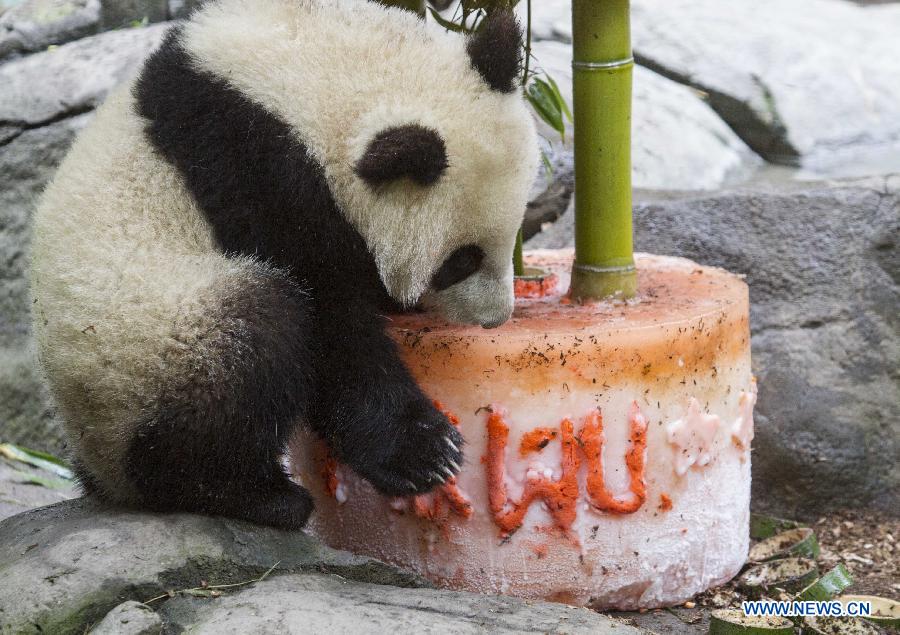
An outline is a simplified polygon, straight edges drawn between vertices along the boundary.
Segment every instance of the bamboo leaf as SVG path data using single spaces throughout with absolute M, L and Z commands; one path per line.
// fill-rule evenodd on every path
M 803 527 L 804 526 L 794 521 L 768 516 L 761 514 L 751 513 L 750 518 L 750 538 L 758 540 L 769 538 L 785 531 Z
M 429 6 L 428 8 L 432 16 L 439 25 L 443 26 L 447 30 L 459 33 L 468 31 L 469 30 L 462 25 L 446 19 L 441 16 L 434 8 Z
M 40 476 L 36 474 L 31 474 L 18 470 L 13 469 L 12 472 L 23 483 L 38 485 L 49 489 L 60 490 L 69 490 L 72 486 L 72 482 L 61 478 Z
M 558 86 L 554 79 L 550 75 L 545 72 L 544 74 L 562 111 L 570 122 L 573 121 L 573 116 L 569 107 L 560 91 Z
M 31 465 L 52 473 L 62 478 L 70 480 L 74 478 L 73 473 L 62 460 L 50 454 L 5 443 L 0 445 L 0 454 L 11 460 Z
M 559 133 L 564 141 L 565 137 L 565 124 L 563 120 L 563 113 L 558 103 L 552 94 L 552 90 L 548 83 L 538 78 L 528 86 L 526 93 L 526 98 L 540 118 L 548 125 Z
M 554 175 L 554 171 L 553 166 L 547 154 L 543 149 L 540 153 L 541 154 L 541 158 L 544 166 L 547 172 L 548 176 L 552 178 Z
M 536 77 L 533 82 L 538 85 L 541 90 L 554 105 L 555 109 L 564 114 L 568 111 L 568 107 L 564 99 L 556 86 L 538 77 Z M 544 73 L 545 77 L 549 77 Z

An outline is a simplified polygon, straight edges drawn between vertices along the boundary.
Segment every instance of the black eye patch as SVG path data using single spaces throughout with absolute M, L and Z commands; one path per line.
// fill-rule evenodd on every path
M 485 255 L 482 249 L 475 245 L 467 245 L 456 250 L 446 259 L 440 268 L 434 275 L 431 281 L 432 287 L 438 291 L 442 291 L 464 280 L 476 272 L 480 267 Z
M 421 185 L 432 185 L 438 180 L 448 167 L 447 153 L 444 141 L 436 130 L 416 124 L 408 124 L 383 130 L 371 141 L 363 157 L 360 158 L 355 167 L 356 174 L 373 187 L 402 178 L 409 178 Z

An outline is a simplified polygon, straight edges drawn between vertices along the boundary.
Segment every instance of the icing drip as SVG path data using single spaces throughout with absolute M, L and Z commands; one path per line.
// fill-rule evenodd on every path
M 673 504 L 672 500 L 668 495 L 664 493 L 660 495 L 660 503 L 658 507 L 659 510 L 665 512 L 669 511 L 673 508 Z
M 756 381 L 752 381 L 750 392 L 742 391 L 739 398 L 739 415 L 731 427 L 732 440 L 735 445 L 742 450 L 748 450 L 754 437 L 754 427 L 753 412 L 757 397 Z
M 720 417 L 702 412 L 699 402 L 692 397 L 689 403 L 688 409 L 684 417 L 671 422 L 667 427 L 667 440 L 675 447 L 674 469 L 679 476 L 683 476 L 689 468 L 695 465 L 701 467 L 710 463 L 716 435 L 720 425 Z
M 417 517 L 429 520 L 441 527 L 446 526 L 451 514 L 466 519 L 470 518 L 473 513 L 472 505 L 456 484 L 457 479 L 453 478 L 429 494 L 415 496 L 412 503 L 413 511 Z

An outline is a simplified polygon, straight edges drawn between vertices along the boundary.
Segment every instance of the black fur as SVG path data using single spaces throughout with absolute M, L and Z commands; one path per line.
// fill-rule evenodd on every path
M 446 289 L 464 280 L 476 272 L 480 267 L 485 255 L 481 248 L 475 245 L 467 245 L 456 250 L 448 257 L 432 278 L 431 283 L 432 287 L 439 291 Z
M 430 185 L 436 182 L 448 167 L 448 163 L 445 144 L 440 135 L 434 130 L 415 123 L 389 128 L 377 134 L 355 166 L 356 174 L 371 185 L 375 186 L 401 178 L 409 178 L 422 185 Z
M 393 307 L 363 239 L 342 216 L 329 190 L 322 171 L 287 124 L 214 76 L 193 67 L 174 30 L 147 63 L 135 90 L 139 113 L 148 120 L 146 133 L 159 153 L 177 168 L 210 222 L 224 253 L 259 256 L 309 292 L 305 297 L 283 281 L 248 281 L 250 298 L 227 309 L 246 323 L 250 334 L 237 348 L 225 337 L 233 377 L 209 380 L 198 374 L 161 396 L 157 411 L 144 422 L 130 452 L 131 474 L 150 506 L 160 509 L 191 509 L 240 517 L 262 523 L 299 527 L 309 510 L 306 492 L 287 483 L 276 461 L 296 419 L 302 418 L 329 443 L 336 456 L 386 494 L 397 495 L 426 491 L 445 479 L 447 468 L 462 460 L 446 439 L 461 447 L 461 437 L 414 383 L 385 332 L 381 313 Z
M 522 30 L 514 14 L 510 11 L 496 11 L 486 18 L 475 34 L 470 37 L 467 48 L 473 66 L 492 89 L 504 93 L 510 93 L 516 90 L 522 62 Z
M 74 480 L 85 494 L 90 495 L 98 495 L 102 492 L 100 485 L 90 472 L 84 466 L 77 456 L 68 457 L 70 466 L 74 475 Z
M 256 521 L 266 517 L 269 524 L 287 528 L 302 527 L 313 508 L 309 494 L 288 479 L 278 461 L 296 420 L 306 415 L 313 378 L 308 364 L 300 362 L 313 355 L 311 301 L 293 279 L 260 265 L 258 274 L 246 283 L 238 295 L 223 298 L 213 329 L 200 336 L 215 368 L 226 368 L 227 378 L 208 370 L 200 359 L 190 378 L 182 378 L 159 398 L 158 408 L 138 424 L 126 471 L 142 495 L 144 504 L 153 509 L 195 511 Z

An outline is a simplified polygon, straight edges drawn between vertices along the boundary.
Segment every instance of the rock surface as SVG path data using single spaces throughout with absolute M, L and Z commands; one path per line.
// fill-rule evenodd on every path
M 163 625 L 161 618 L 147 605 L 134 601 L 129 601 L 121 604 L 108 613 L 102 621 L 90 630 L 91 635 L 160 635 Z
M 619 635 L 637 635 L 640 631 L 602 616 L 590 610 L 539 602 L 526 602 L 511 598 L 425 589 L 400 589 L 347 580 L 335 575 L 305 574 L 276 577 L 235 595 L 213 602 L 187 597 L 180 597 L 170 601 L 160 611 L 169 628 L 189 630 L 198 635 L 257 633 L 264 635 L 288 633 L 377 633 L 381 634 L 426 632 L 464 634 L 487 633 L 555 633 Z
M 676 189 L 714 189 L 746 173 L 759 161 L 746 146 L 694 91 L 638 66 L 634 77 L 633 137 L 633 181 L 636 187 Z M 532 46 L 535 63 L 554 78 L 568 103 L 572 105 L 572 50 L 570 45 L 552 41 L 539 41 Z M 566 134 L 568 141 L 565 146 L 558 142 L 559 134 L 544 126 L 543 135 L 554 142 L 550 152 L 556 177 L 573 173 L 571 124 Z
M 0 522 L 0 620 L 5 632 L 80 632 L 126 600 L 145 601 L 173 590 L 198 587 L 203 579 L 219 585 L 256 579 L 276 563 L 279 572 L 298 572 L 310 569 L 335 573 L 351 579 L 402 586 L 420 586 L 420 580 L 373 560 L 329 549 L 303 533 L 289 533 L 229 520 L 187 515 L 160 515 L 105 509 L 83 498 L 32 511 Z
M 153 23 L 168 20 L 169 6 L 168 0 L 103 0 L 102 25 L 104 29 L 116 29 L 130 26 L 136 23 Z
M 890 144 L 900 149 L 900 61 L 895 42 L 900 28 L 900 12 L 895 7 L 863 9 L 835 0 L 805 0 L 788 4 L 774 0 L 724 5 L 714 0 L 642 0 L 635 5 L 635 46 L 641 63 L 710 93 L 710 103 L 753 148 L 768 158 L 779 159 L 803 156 L 805 162 L 829 162 L 825 155 L 852 147 L 870 148 Z M 777 20 L 759 21 L 760 15 L 779 15 Z M 747 31 L 747 24 L 758 25 Z
M 187 17 L 193 10 L 200 6 L 202 0 L 169 0 L 168 5 L 169 19 L 179 19 Z
M 869 506 L 900 511 L 900 381 L 896 370 L 900 352 L 900 252 L 900 176 L 841 186 L 776 193 L 737 193 L 680 195 L 672 199 L 635 206 L 635 240 L 640 250 L 686 257 L 746 275 L 750 286 L 754 363 L 759 382 L 753 462 L 753 505 L 785 515 L 812 517 L 832 508 Z M 566 213 L 555 225 L 529 242 L 528 247 L 559 247 L 572 245 L 572 212 Z
M 63 43 L 98 32 L 100 24 L 101 0 L 29 0 L 11 8 L 0 15 L 0 59 L 15 54 L 23 54 L 42 50 L 51 45 Z
M 141 28 L 119 30 L 84 39 L 47 51 L 0 65 L 0 83 L 6 88 L 0 95 L 0 125 L 7 128 L 25 130 L 88 111 L 99 105 L 113 88 L 136 71 L 140 64 L 158 45 L 169 25 L 164 24 Z M 13 137 L 12 132 L 7 132 L 6 144 Z
M 185 17 L 192 9 L 199 5 L 199 0 L 25 0 L 4 11 L 0 1 L 0 60 L 41 51 L 53 45 L 59 45 L 107 30 L 157 22 Z
M 751 148 L 771 161 L 801 163 L 816 177 L 857 176 L 900 170 L 900 60 L 896 42 L 900 27 L 900 5 L 860 7 L 838 0 L 759 0 L 722 3 L 718 0 L 636 0 L 631 4 L 635 56 L 638 63 L 663 75 L 704 92 L 709 104 Z M 571 0 L 552 0 L 534 4 L 535 36 L 567 42 L 571 40 Z
M 613 633 L 637 635 L 638 631 L 586 610 L 577 610 L 558 604 L 528 603 L 518 600 L 420 588 L 426 582 L 377 561 L 326 548 L 304 533 L 283 532 L 235 521 L 188 515 L 159 515 L 106 509 L 84 499 L 76 499 L 0 521 L 0 633 L 80 633 L 96 622 L 112 623 L 135 610 L 134 604 L 120 608 L 124 601 L 144 602 L 157 610 L 167 632 L 240 633 L 375 632 L 498 632 Z M 278 563 L 265 581 L 221 590 L 222 597 L 203 597 L 203 580 L 212 586 L 254 581 Z M 193 595 L 182 592 L 169 599 L 167 592 L 197 588 Z
M 803 156 L 805 162 L 828 162 L 824 155 L 854 147 L 872 148 L 889 144 L 900 150 L 900 61 L 895 40 L 900 29 L 900 12 L 894 7 L 860 8 L 835 0 L 806 0 L 789 3 L 772 0 L 723 4 L 714 0 L 639 0 L 634 7 L 635 47 L 640 63 L 709 93 L 710 104 L 752 147 L 767 158 L 780 160 Z M 759 15 L 779 16 L 775 20 L 759 20 Z
M 60 502 L 77 496 L 75 484 L 61 479 L 57 479 L 50 473 L 17 461 L 12 461 L 0 455 L 0 520 L 40 507 Z M 51 487 L 34 482 L 35 480 L 49 479 L 55 486 Z
M 23 342 L 30 329 L 30 311 L 28 299 L 27 266 L 31 215 L 35 202 L 77 133 L 87 122 L 90 115 L 81 115 L 65 119 L 55 124 L 30 130 L 26 130 L 0 147 L 0 248 L 5 266 L 0 271 L 0 313 L 5 317 L 0 324 L 0 346 L 10 346 Z

